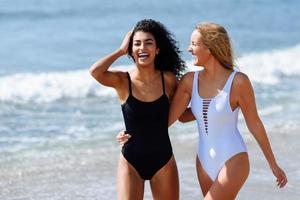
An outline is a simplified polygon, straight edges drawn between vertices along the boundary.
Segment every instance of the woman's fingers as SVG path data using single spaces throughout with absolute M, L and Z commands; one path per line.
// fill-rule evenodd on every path
M 122 43 L 120 47 L 120 51 L 121 49 L 124 54 L 128 53 L 128 48 L 131 36 L 133 32 L 131 31 L 129 31 L 124 38 Z
M 287 183 L 288 181 L 286 176 L 284 172 L 280 169 L 279 170 L 279 171 L 276 176 L 277 178 L 276 183 L 277 181 L 277 186 L 280 188 L 284 187 Z
M 131 135 L 126 133 L 125 130 L 121 130 L 116 137 L 117 142 L 122 146 L 128 141 L 131 136 Z

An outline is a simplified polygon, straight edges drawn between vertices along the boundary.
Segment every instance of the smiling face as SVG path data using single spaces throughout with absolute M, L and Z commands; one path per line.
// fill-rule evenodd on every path
M 156 45 L 156 41 L 154 37 L 151 33 L 140 31 L 139 31 L 134 34 L 133 38 L 132 47 L 132 55 L 136 64 L 140 66 L 154 65 L 155 56 L 158 54 L 159 50 Z
M 205 65 L 211 57 L 212 56 L 210 51 L 203 43 L 201 39 L 201 35 L 199 31 L 195 29 L 191 35 L 190 47 L 189 45 L 188 51 L 194 56 L 194 65 L 197 66 L 205 66 Z

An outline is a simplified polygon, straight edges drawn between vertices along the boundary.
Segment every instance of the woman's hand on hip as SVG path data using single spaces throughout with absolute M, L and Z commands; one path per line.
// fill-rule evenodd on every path
M 131 135 L 125 132 L 125 130 L 121 130 L 116 137 L 117 142 L 119 143 L 120 147 L 124 147 L 122 146 L 130 139 Z

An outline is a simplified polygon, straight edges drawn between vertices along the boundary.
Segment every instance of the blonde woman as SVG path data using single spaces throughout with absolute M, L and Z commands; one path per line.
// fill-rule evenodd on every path
M 191 110 L 197 121 L 199 136 L 199 145 L 196 160 L 196 164 L 198 179 L 205 199 L 220 199 L 225 200 L 234 199 L 245 182 L 249 174 L 249 163 L 247 149 L 238 129 L 237 124 L 239 109 L 243 113 L 248 129 L 253 135 L 261 148 L 274 175 L 277 179 L 277 184 L 281 189 L 287 182 L 287 178 L 283 170 L 278 166 L 271 148 L 266 132 L 257 112 L 254 94 L 250 81 L 246 75 L 240 72 L 235 71 L 232 50 L 228 34 L 224 27 L 214 23 L 202 23 L 197 26 L 191 35 L 191 41 L 188 50 L 194 57 L 194 66 L 203 66 L 203 69 L 195 72 L 190 72 L 184 75 L 180 82 L 176 92 L 170 109 L 169 120 L 169 125 L 173 124 L 185 110 L 191 100 Z

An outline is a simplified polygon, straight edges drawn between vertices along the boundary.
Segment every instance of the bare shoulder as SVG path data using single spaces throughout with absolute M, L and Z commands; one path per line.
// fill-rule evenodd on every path
M 175 75 L 171 72 L 165 71 L 164 73 L 163 71 L 164 77 L 164 81 L 165 79 L 166 84 L 172 88 L 177 86 L 177 83 L 178 81 Z
M 233 93 L 238 94 L 236 95 L 247 93 L 253 90 L 252 87 L 249 77 L 245 74 L 241 72 L 237 72 L 233 81 L 232 87 Z
M 234 79 L 234 84 L 240 87 L 244 87 L 250 84 L 251 86 L 251 83 L 249 77 L 245 74 L 241 72 L 237 72 Z
M 244 81 L 249 80 L 248 76 L 244 73 L 242 72 L 237 72 L 235 76 L 235 79 L 242 81 Z
M 187 85 L 192 85 L 193 83 L 194 76 L 195 72 L 186 72 L 188 73 L 184 74 L 180 80 L 180 84 L 183 84 L 189 86 Z
M 180 91 L 188 93 L 190 96 L 192 92 L 193 84 L 194 76 L 195 72 L 188 72 L 182 76 L 180 80 L 178 88 L 180 88 Z
M 165 85 L 166 93 L 167 93 L 169 98 L 172 99 L 174 93 L 177 87 L 177 79 L 175 75 L 171 72 L 167 71 L 164 71 L 163 74 Z

